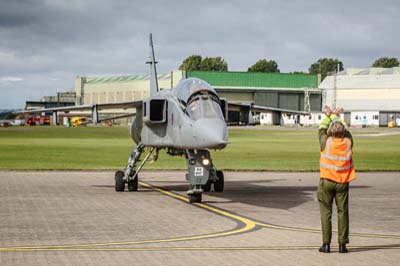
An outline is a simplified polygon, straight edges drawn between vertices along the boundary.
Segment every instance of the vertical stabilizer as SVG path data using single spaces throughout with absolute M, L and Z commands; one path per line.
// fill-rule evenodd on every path
M 150 53 L 149 58 L 149 62 L 147 62 L 150 66 L 150 96 L 153 96 L 159 91 L 158 84 L 157 76 L 156 65 L 157 62 L 155 60 L 153 44 L 152 38 L 152 34 L 150 32 L 149 39 Z

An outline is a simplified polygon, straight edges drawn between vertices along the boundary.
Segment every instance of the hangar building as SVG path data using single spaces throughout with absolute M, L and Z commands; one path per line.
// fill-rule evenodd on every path
M 181 71 L 177 70 L 167 74 L 159 75 L 159 85 L 161 89 L 168 89 L 173 87 L 183 78 L 195 77 L 203 79 L 212 85 L 222 98 L 226 98 L 229 102 L 236 102 L 289 109 L 302 111 L 306 110 L 311 111 L 320 111 L 322 107 L 322 92 L 318 89 L 319 79 L 319 75 L 303 74 L 259 73 L 239 72 L 214 72 L 192 71 Z M 129 101 L 142 99 L 149 96 L 149 75 L 132 75 L 130 76 L 98 77 L 77 77 L 75 81 L 75 88 L 77 99 L 77 104 L 90 104 L 110 102 Z M 278 124 L 282 123 L 281 114 L 277 113 L 273 114 L 263 114 L 261 115 L 269 118 L 269 123 Z M 230 113 L 230 119 L 247 122 L 240 109 L 238 113 Z M 289 119 L 295 120 L 295 118 L 285 117 L 285 119 Z
M 257 105 L 302 111 L 321 112 L 322 96 L 321 92 L 318 88 L 319 81 L 320 79 L 318 75 L 308 74 L 261 73 L 245 72 L 217 72 L 187 71 L 184 77 L 198 77 L 210 83 L 217 91 L 220 97 L 225 98 L 232 102 L 251 103 Z M 288 116 L 273 112 L 270 113 L 264 113 L 260 115 L 260 122 L 266 124 L 285 124 L 300 123 L 300 116 Z M 238 119 L 233 112 L 229 114 L 229 121 L 235 121 L 246 122 L 246 118 L 241 115 Z
M 76 103 L 77 105 L 88 104 L 105 103 L 140 100 L 149 96 L 150 75 L 130 75 L 128 76 L 96 77 L 76 77 L 75 81 Z M 182 78 L 182 71 L 175 71 L 167 74 L 158 75 L 158 84 L 161 89 L 169 89 L 176 85 Z
M 343 107 L 345 111 L 344 116 L 345 121 L 353 126 L 388 126 L 388 122 L 395 122 L 400 126 L 400 67 L 392 68 L 369 68 L 363 69 L 349 68 L 341 72 L 334 76 L 327 76 L 319 86 L 323 93 L 323 105 Z

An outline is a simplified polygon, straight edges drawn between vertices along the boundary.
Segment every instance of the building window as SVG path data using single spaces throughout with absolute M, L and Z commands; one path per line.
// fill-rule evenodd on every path
M 373 120 L 378 120 L 379 118 L 379 116 L 377 115 L 373 115 Z
M 311 115 L 308 116 L 309 120 L 313 119 L 312 118 Z
M 356 115 L 355 118 L 357 121 L 359 119 L 358 115 Z
M 321 118 L 321 115 L 318 115 L 318 120 L 322 119 Z

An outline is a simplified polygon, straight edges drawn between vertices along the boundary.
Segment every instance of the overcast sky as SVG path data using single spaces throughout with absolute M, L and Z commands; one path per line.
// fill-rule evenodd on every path
M 310 65 L 322 57 L 340 58 L 345 67 L 369 67 L 374 60 L 382 56 L 400 57 L 400 0 L 333 1 L 323 0 L 276 1 L 260 0 L 196 0 L 144 0 L 0 0 L 0 108 L 23 108 L 26 100 L 39 100 L 43 96 L 74 89 L 74 76 L 147 74 L 149 68 L 144 64 L 148 56 L 148 34 L 152 31 L 159 73 L 165 73 L 177 68 L 186 57 L 193 54 L 199 54 L 204 57 L 221 56 L 226 60 L 230 71 L 243 71 L 260 59 L 277 60 L 281 72 L 307 71 Z

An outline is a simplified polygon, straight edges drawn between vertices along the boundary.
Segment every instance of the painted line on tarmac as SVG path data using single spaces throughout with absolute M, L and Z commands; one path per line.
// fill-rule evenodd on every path
M 36 246 L 14 247 L 0 247 L 0 252 L 20 251 L 71 250 L 79 251 L 82 250 L 113 250 L 118 251 L 129 250 L 133 251 L 158 250 L 174 250 L 175 248 L 162 247 L 148 248 L 122 248 L 118 247 L 114 248 L 103 248 L 109 246 L 132 245 L 140 244 L 163 243 L 183 241 L 188 241 L 211 238 L 228 236 L 251 232 L 263 227 L 266 228 L 290 231 L 313 233 L 321 233 L 321 231 L 319 230 L 303 228 L 299 228 L 270 224 L 256 221 L 252 219 L 232 213 L 205 203 L 191 203 L 193 205 L 230 219 L 236 221 L 239 227 L 235 229 L 223 232 L 202 235 L 164 239 L 135 241 L 116 242 L 104 243 L 78 244 L 51 246 Z M 185 197 L 181 195 L 143 182 L 139 182 L 141 186 L 161 193 L 184 202 L 189 203 L 189 200 Z M 392 235 L 366 234 L 354 233 L 351 236 L 378 238 L 400 239 L 400 236 Z M 244 247 L 238 247 L 230 249 L 227 246 L 224 250 L 278 250 L 283 248 L 281 247 L 256 247 L 251 249 Z M 207 247 L 202 248 L 179 248 L 182 250 L 215 250 L 215 248 Z M 378 249 L 383 246 L 361 246 L 353 248 L 368 249 Z M 319 247 L 311 246 L 305 248 L 303 245 L 301 249 L 313 249 L 318 248 Z M 300 249 L 298 246 L 287 246 L 288 249 Z M 395 249 L 400 248 L 399 246 L 391 246 L 389 247 Z M 385 246 L 383 247 L 388 248 L 389 246 Z
M 260 222 L 254 222 L 259 226 L 273 229 L 289 231 L 301 232 L 314 233 L 320 233 L 323 231 L 316 229 L 301 228 L 285 226 L 271 224 Z M 356 237 L 377 238 L 392 239 L 400 239 L 400 235 L 390 235 L 378 234 L 358 233 L 351 233 L 348 235 Z M 332 231 L 333 233 L 337 233 L 337 231 Z
M 108 248 L 104 247 L 72 248 L 65 248 L 49 249 L 45 248 L 31 249 L 11 249 L 7 251 L 12 252 L 18 252 L 25 251 L 23 252 L 38 251 L 269 251 L 279 251 L 302 250 L 315 250 L 319 249 L 319 246 L 258 246 L 256 247 L 137 247 L 139 248 L 133 247 L 122 248 L 120 247 L 112 247 Z M 349 252 L 354 252 L 366 250 L 371 250 L 390 249 L 388 250 L 400 249 L 400 245 L 377 245 L 373 246 L 347 246 Z M 331 252 L 338 252 L 338 247 L 331 247 Z
M 184 241 L 188 241 L 220 237 L 228 236 L 251 232 L 260 228 L 256 224 L 253 220 L 233 214 L 215 207 L 200 203 L 194 203 L 192 204 L 235 221 L 239 225 L 234 229 L 222 232 L 201 235 L 153 240 L 131 241 L 120 242 L 100 243 L 77 244 L 65 245 L 30 246 L 10 247 L 0 247 L 0 252 L 31 250 L 31 251 L 38 250 L 55 250 L 87 248 L 102 247 L 110 246 L 143 244 L 162 243 Z M 187 198 L 178 194 L 159 188 L 146 183 L 140 182 L 141 186 L 145 187 L 185 202 L 190 202 Z
M 228 218 L 228 215 L 232 215 L 236 218 L 232 218 L 235 220 L 239 218 L 245 219 L 252 222 L 256 225 L 267 228 L 275 229 L 279 230 L 300 232 L 313 233 L 320 233 L 323 231 L 316 229 L 300 228 L 287 226 L 277 225 L 260 222 L 240 215 L 234 214 L 226 210 L 218 208 L 208 204 L 202 203 L 192 203 L 192 204 L 202 208 L 221 215 Z M 169 191 L 163 189 L 149 184 L 148 183 L 140 182 L 141 186 L 151 189 L 180 200 L 189 203 L 188 198 L 179 194 Z M 388 235 L 378 234 L 356 233 L 350 233 L 350 236 L 362 237 L 375 238 L 398 239 L 400 239 L 400 235 Z M 332 232 L 337 233 L 336 230 Z

